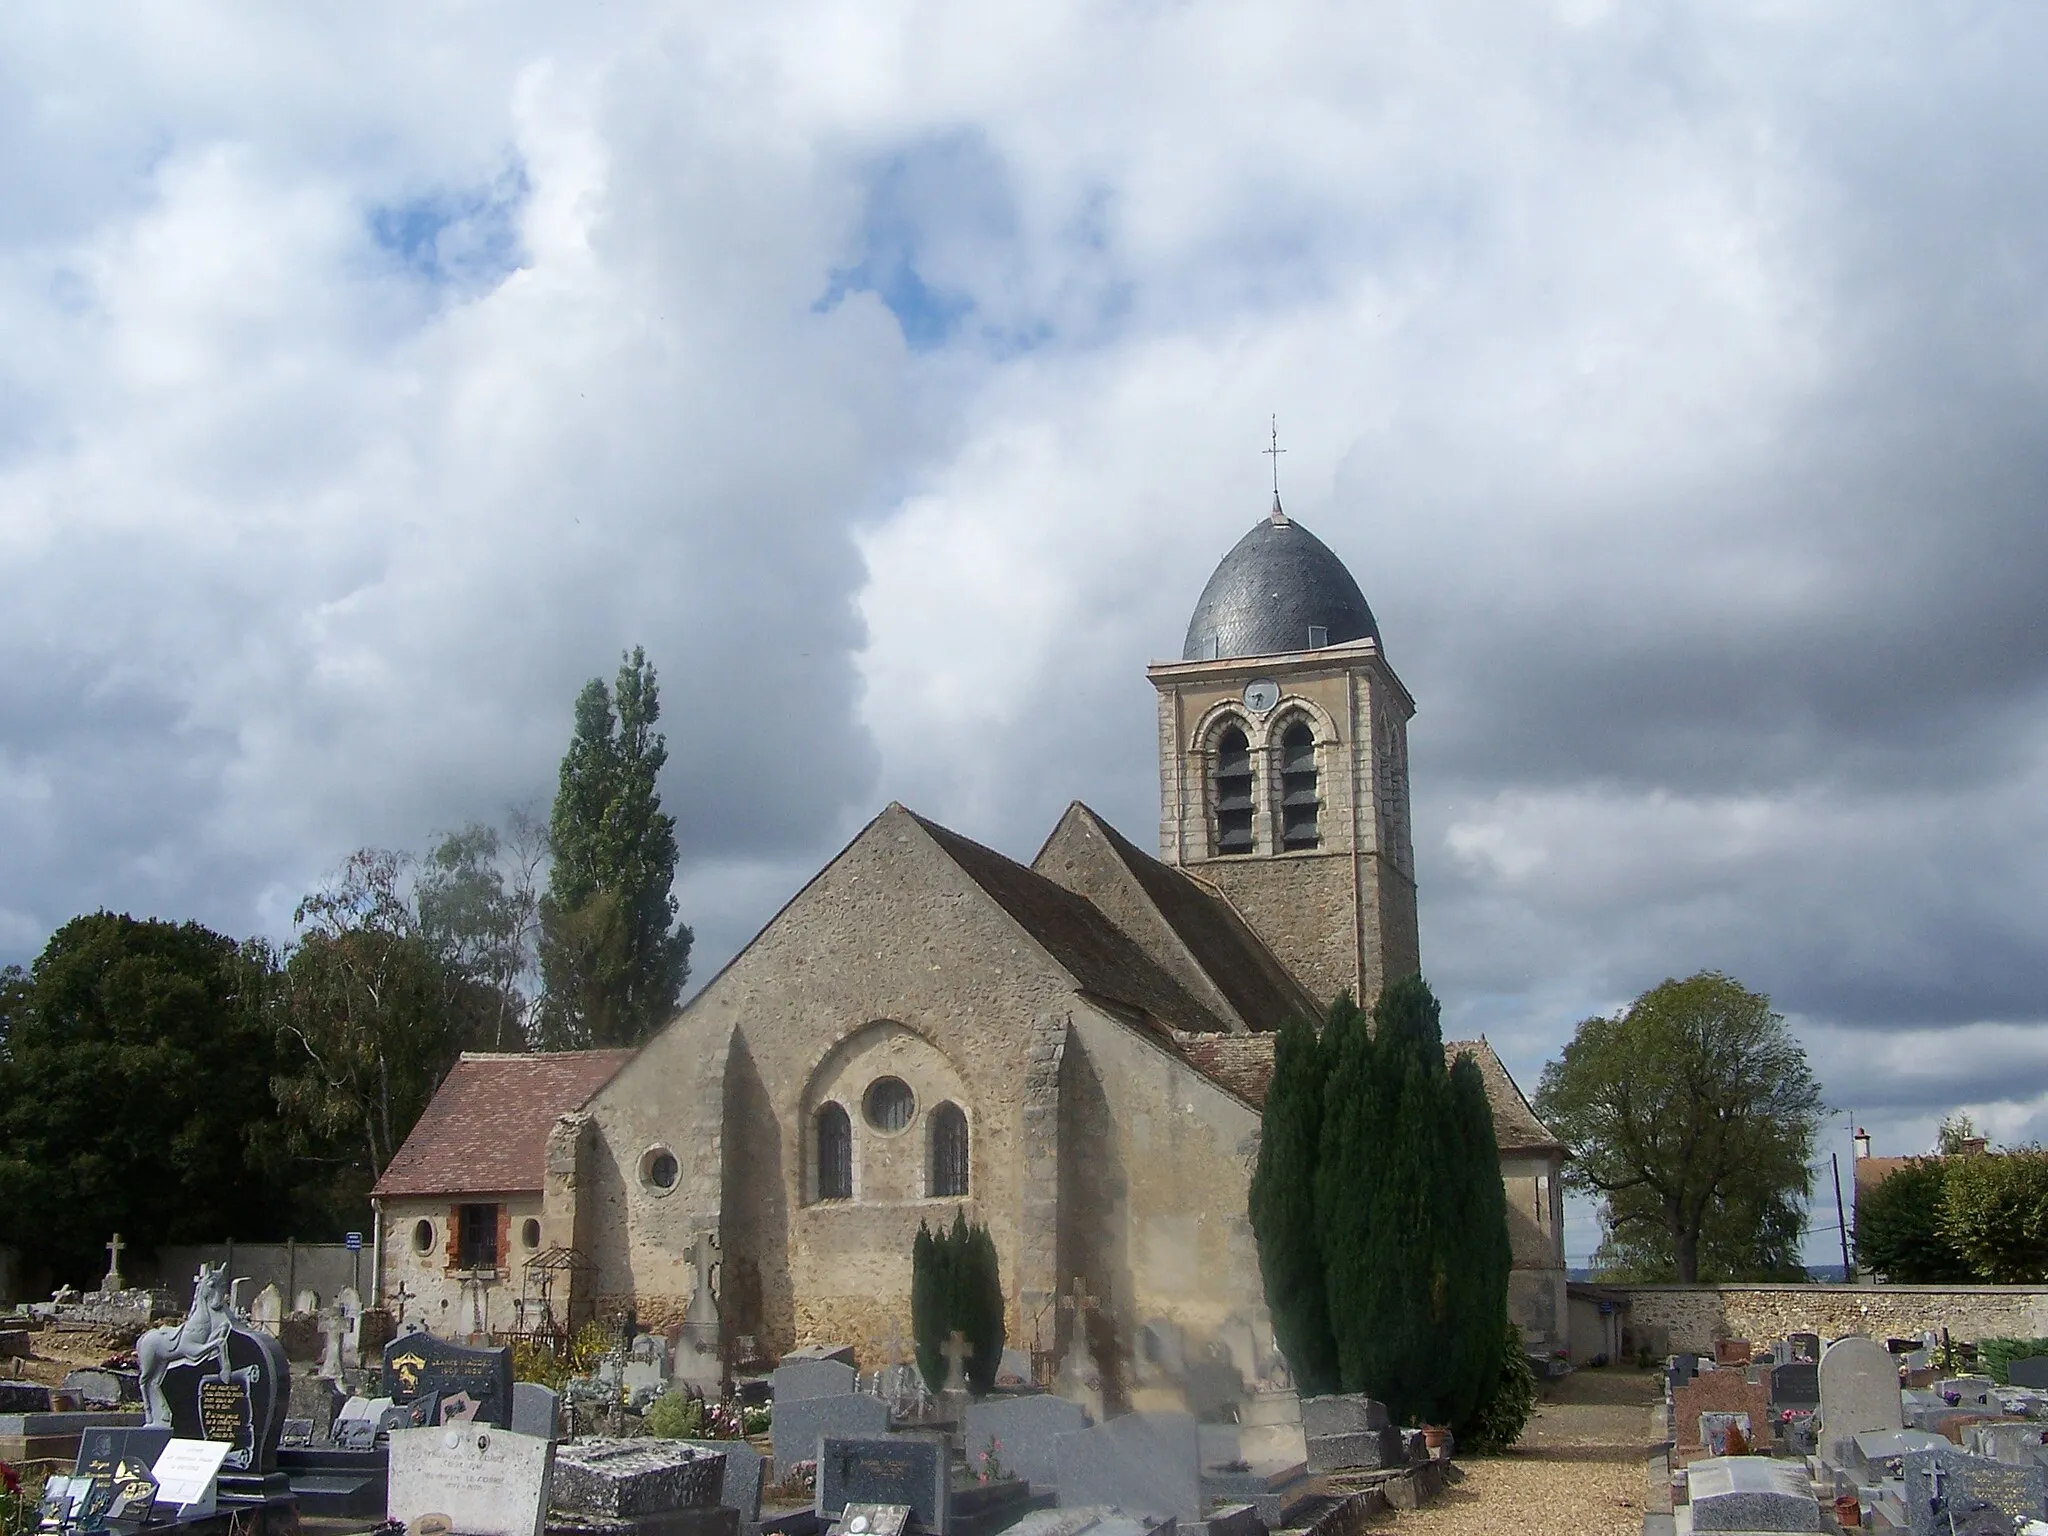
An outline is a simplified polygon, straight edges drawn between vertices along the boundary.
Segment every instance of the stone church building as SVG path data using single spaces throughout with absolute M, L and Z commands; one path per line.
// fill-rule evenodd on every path
M 1026 866 L 893 803 L 867 824 L 667 1026 L 634 1053 L 463 1057 L 376 1189 L 378 1288 L 441 1333 L 508 1332 L 545 1283 L 555 1315 L 634 1306 L 643 1325 L 678 1320 L 696 1285 L 690 1256 L 702 1233 L 716 1239 L 722 1332 L 767 1359 L 799 1343 L 851 1343 L 869 1364 L 908 1331 L 911 1243 L 920 1222 L 950 1223 L 956 1209 L 989 1226 L 1000 1255 L 1012 1345 L 1058 1353 L 1076 1316 L 1123 1359 L 1162 1328 L 1257 1380 L 1275 1366 L 1246 1201 L 1276 1029 L 1291 1016 L 1318 1014 L 1344 988 L 1365 999 L 1420 966 L 1406 738 L 1415 703 L 1390 665 L 1365 597 L 1336 554 L 1275 506 L 1224 558 L 1196 604 L 1181 658 L 1147 669 L 1157 693 L 1161 817 L 1156 858 L 1077 801 Z M 1510 1308 L 1536 1351 L 1566 1347 L 1559 1146 L 1484 1041 L 1471 1044 L 1492 1100 L 1516 1254 Z

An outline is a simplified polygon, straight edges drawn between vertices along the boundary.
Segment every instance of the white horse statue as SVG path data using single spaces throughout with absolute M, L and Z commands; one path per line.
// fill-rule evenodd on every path
M 170 1406 L 161 1387 L 165 1370 L 180 1364 L 212 1365 L 224 1375 L 227 1365 L 223 1345 L 233 1319 L 226 1265 L 201 1265 L 196 1277 L 192 1305 L 183 1323 L 150 1329 L 138 1339 L 136 1347 L 138 1369 L 145 1400 L 145 1423 L 154 1426 L 169 1426 L 172 1422 Z

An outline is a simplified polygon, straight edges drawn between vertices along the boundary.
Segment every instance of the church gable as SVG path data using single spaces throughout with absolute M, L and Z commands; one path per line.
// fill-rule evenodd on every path
M 1321 1010 L 1218 891 L 1142 852 L 1088 807 L 1076 801 L 1069 808 L 1034 861 L 1033 869 L 1089 900 L 1235 1030 L 1274 1030 L 1291 1017 L 1315 1018 Z

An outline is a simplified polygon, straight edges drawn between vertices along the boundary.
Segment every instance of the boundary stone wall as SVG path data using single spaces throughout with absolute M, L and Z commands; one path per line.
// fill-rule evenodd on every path
M 1793 1331 L 1814 1331 L 1827 1339 L 1860 1333 L 1882 1340 L 1946 1329 L 1956 1340 L 2048 1336 L 2048 1287 L 2006 1286 L 1800 1285 L 1602 1285 L 1601 1290 L 1624 1304 L 1624 1349 L 1661 1356 L 1673 1352 L 1712 1353 L 1715 1339 L 1742 1338 L 1760 1341 L 1782 1337 Z

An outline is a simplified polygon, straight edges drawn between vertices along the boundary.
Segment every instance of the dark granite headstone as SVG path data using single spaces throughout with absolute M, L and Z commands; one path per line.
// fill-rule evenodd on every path
M 980 1467 L 982 1457 L 991 1452 L 1007 1474 L 1024 1479 L 1043 1491 L 1054 1488 L 1057 1480 L 1056 1437 L 1087 1428 L 1086 1412 L 1078 1404 L 1046 1393 L 1023 1396 L 993 1398 L 969 1404 L 965 1414 L 963 1446 L 969 1467 Z
M 724 1454 L 725 1462 L 718 1503 L 737 1511 L 743 1525 L 750 1526 L 759 1522 L 763 1458 L 756 1449 L 743 1440 L 729 1441 L 687 1441 L 681 1442 L 699 1449 Z
M 824 1436 L 822 1441 L 816 1484 L 815 1512 L 820 1520 L 836 1519 L 849 1503 L 909 1506 L 914 1521 L 927 1532 L 944 1533 L 949 1527 L 951 1479 L 948 1446 L 941 1435 L 906 1434 L 856 1437 Z
M 891 1415 L 887 1403 L 869 1394 L 848 1394 L 776 1402 L 771 1427 L 773 1451 L 778 1477 L 788 1466 L 815 1458 L 819 1438 L 823 1435 L 855 1437 L 887 1434 Z
M 123 1464 L 151 1467 L 171 1438 L 170 1429 L 161 1427 L 121 1428 L 100 1427 L 84 1430 L 73 1472 L 74 1477 L 89 1479 L 97 1485 L 112 1491 Z
M 2038 1390 L 2048 1389 L 2048 1355 L 2019 1357 L 2010 1362 L 2008 1375 L 2010 1385 Z
M 0 1381 L 0 1413 L 17 1414 L 51 1412 L 50 1388 L 42 1384 L 23 1381 Z
M 1793 1362 L 1772 1368 L 1770 1401 L 1775 1408 L 1813 1408 L 1819 1405 L 1818 1365 L 1812 1362 Z
M 343 1400 L 337 1384 L 327 1378 L 298 1374 L 293 1377 L 289 1391 L 288 1418 L 309 1420 L 312 1425 L 312 1443 L 327 1443 L 331 1436 L 332 1426 Z
M 83 1409 L 118 1409 L 139 1403 L 142 1397 L 137 1372 L 96 1367 L 88 1367 L 69 1371 L 64 1378 L 59 1390 L 74 1393 Z
M 388 1342 L 383 1351 L 383 1387 L 395 1404 L 404 1405 L 432 1394 L 440 1399 L 438 1413 L 428 1423 L 471 1421 L 509 1429 L 511 1425 L 513 1380 L 510 1348 L 472 1347 L 447 1342 L 425 1333 L 413 1333 Z
M 836 1359 L 787 1359 L 774 1372 L 772 1378 L 772 1396 L 778 1408 L 786 1402 L 802 1399 L 852 1394 L 856 1389 L 857 1375 L 852 1366 Z
M 1788 1335 L 1786 1341 L 1792 1352 L 1792 1359 L 1796 1361 L 1809 1361 L 1817 1364 L 1821 1349 L 1820 1335 L 1812 1332 L 1796 1332 Z
M 201 1359 L 166 1363 L 160 1379 L 162 1397 L 169 1410 L 169 1426 L 176 1438 L 212 1440 L 231 1445 L 223 1469 L 229 1473 L 266 1474 L 274 1470 L 276 1453 L 288 1408 L 289 1368 L 276 1337 L 245 1325 L 237 1317 Z M 147 1398 L 149 1383 L 145 1372 L 144 1389 Z

